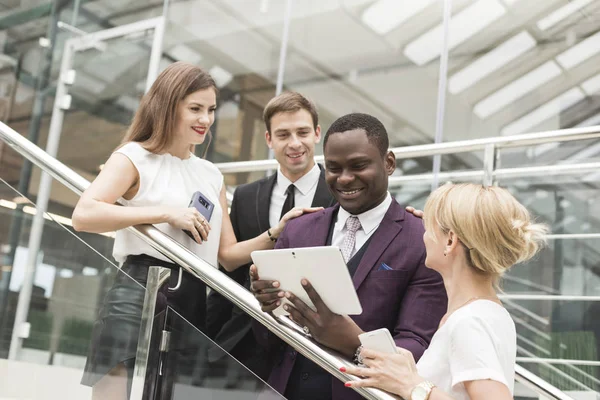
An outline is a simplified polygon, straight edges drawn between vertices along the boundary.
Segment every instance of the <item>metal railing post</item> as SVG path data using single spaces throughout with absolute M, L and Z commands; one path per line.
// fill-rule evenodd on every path
M 42 170 L 36 203 L 37 211 L 33 219 L 28 245 L 28 253 L 24 279 L 19 294 L 8 358 L 12 361 L 16 359 L 21 347 L 23 339 L 22 334 L 23 326 L 27 321 L 35 273 L 38 263 L 38 254 L 40 250 L 45 221 L 44 216 L 50 199 L 52 178 L 47 172 Z M 74 50 L 68 41 L 65 47 L 57 84 L 56 99 L 54 105 L 53 113 L 49 129 L 46 151 L 51 157 L 55 157 L 58 151 L 61 132 L 64 109 L 62 100 L 68 97 L 65 79 L 67 71 L 71 68 Z
M 153 266 L 149 268 L 147 280 L 137 347 L 130 399 L 135 400 L 139 400 L 153 398 L 147 390 L 153 388 L 145 383 L 147 379 L 153 379 L 150 375 L 152 369 L 150 364 L 151 352 L 151 343 L 157 339 L 153 338 L 154 324 L 158 294 L 161 288 L 168 283 L 172 271 L 168 268 Z

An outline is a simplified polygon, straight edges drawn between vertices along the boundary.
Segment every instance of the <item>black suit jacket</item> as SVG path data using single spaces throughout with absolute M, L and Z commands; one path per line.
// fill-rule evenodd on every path
M 276 182 L 277 173 L 270 176 L 254 182 L 238 186 L 235 190 L 230 213 L 231 222 L 238 241 L 248 240 L 258 236 L 270 228 L 269 218 L 270 204 L 272 191 Z M 229 353 L 251 329 L 251 318 L 240 309 L 234 306 L 222 296 L 212 290 L 207 299 L 207 334 Z M 324 169 L 319 165 L 321 171 L 312 204 L 313 207 L 330 207 L 336 203 L 325 182 Z M 228 274 L 222 267 L 220 270 L 249 290 L 249 263 Z

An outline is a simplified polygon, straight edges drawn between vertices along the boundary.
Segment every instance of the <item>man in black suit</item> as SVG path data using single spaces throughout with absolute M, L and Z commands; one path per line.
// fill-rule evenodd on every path
M 263 117 L 267 129 L 265 135 L 267 144 L 273 151 L 279 166 L 277 173 L 263 179 L 236 188 L 231 206 L 230 218 L 238 241 L 252 239 L 278 223 L 281 217 L 294 206 L 305 207 L 328 207 L 335 204 L 335 200 L 329 191 L 325 182 L 323 168 L 314 161 L 314 147 L 321 139 L 321 129 L 318 123 L 318 115 L 314 104 L 303 96 L 295 92 L 285 92 L 271 100 L 264 109 Z M 207 333 L 218 344 L 261 378 L 266 379 L 270 373 L 271 365 L 268 354 L 256 342 L 251 327 L 251 318 L 213 290 L 208 297 L 207 310 Z M 248 289 L 250 289 L 249 263 L 228 274 L 233 279 Z

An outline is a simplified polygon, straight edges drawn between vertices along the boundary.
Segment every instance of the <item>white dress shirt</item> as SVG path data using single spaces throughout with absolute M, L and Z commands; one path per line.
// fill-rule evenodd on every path
M 271 227 L 275 226 L 279 223 L 282 209 L 286 198 L 286 191 L 290 184 L 295 184 L 294 199 L 296 207 L 310 207 L 312 204 L 321 172 L 319 167 L 316 163 L 311 170 L 295 182 L 291 182 L 287 177 L 285 177 L 279 167 L 277 174 L 277 179 L 272 192 L 269 214 L 269 222 Z
M 376 207 L 361 214 L 357 215 L 362 227 L 356 232 L 356 237 L 355 246 L 350 255 L 350 258 L 363 246 L 376 230 L 379 226 L 390 206 L 392 201 L 389 191 L 383 202 Z M 347 230 L 346 225 L 346 220 L 351 214 L 341 207 L 340 207 L 334 229 L 332 239 L 332 246 L 336 246 L 341 247 Z

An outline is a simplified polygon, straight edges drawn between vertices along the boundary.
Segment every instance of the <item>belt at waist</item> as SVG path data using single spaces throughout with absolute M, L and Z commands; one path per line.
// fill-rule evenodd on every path
M 165 261 L 145 254 L 138 255 L 129 255 L 127 256 L 124 264 L 129 264 L 146 266 L 150 267 L 151 266 L 160 266 L 172 269 L 179 269 L 180 267 L 178 264 L 170 262 Z

